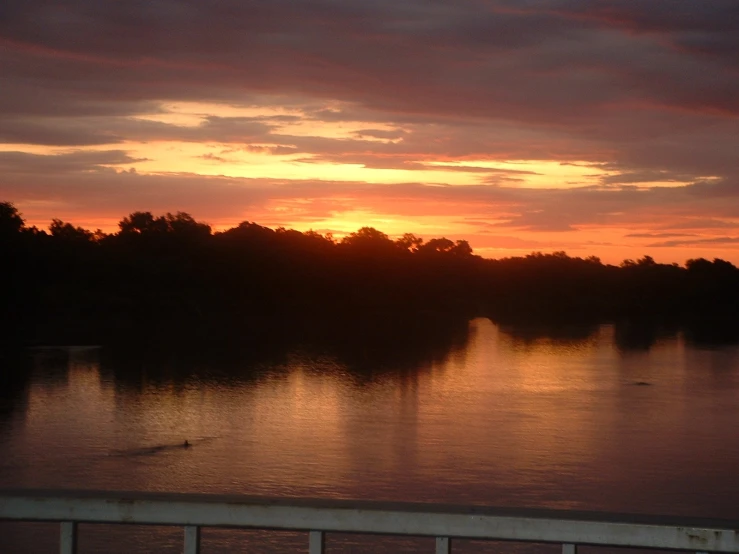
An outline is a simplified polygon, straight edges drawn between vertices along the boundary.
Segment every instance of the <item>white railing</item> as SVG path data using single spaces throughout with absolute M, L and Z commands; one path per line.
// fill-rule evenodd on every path
M 450 554 L 452 541 L 457 538 L 563 544 L 563 554 L 575 554 L 577 545 L 591 545 L 710 552 L 739 553 L 738 522 L 584 512 L 495 508 L 490 507 L 307 499 L 280 499 L 259 497 L 88 491 L 0 491 L 0 520 L 61 522 L 60 554 L 76 554 L 77 523 L 109 523 L 184 526 L 184 554 L 200 553 L 200 527 L 252 528 L 308 531 L 309 554 L 324 554 L 325 532 L 421 536 L 436 537 L 436 554 Z

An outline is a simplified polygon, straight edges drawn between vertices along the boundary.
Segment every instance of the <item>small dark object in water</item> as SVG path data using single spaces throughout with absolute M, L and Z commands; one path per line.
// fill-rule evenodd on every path
M 650 386 L 652 383 L 647 382 L 643 381 L 638 381 L 634 383 L 634 385 L 639 386 Z
M 187 441 L 189 440 L 185 440 L 183 446 L 185 448 L 189 448 L 191 446 L 189 442 Z

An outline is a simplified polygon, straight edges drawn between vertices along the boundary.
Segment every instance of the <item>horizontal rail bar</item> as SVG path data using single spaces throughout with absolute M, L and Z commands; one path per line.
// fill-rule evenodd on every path
M 526 510 L 471 506 L 462 507 L 444 505 L 308 499 L 277 499 L 260 497 L 88 491 L 0 491 L 0 520 L 60 521 L 274 529 L 500 540 L 531 542 L 577 544 L 716 552 L 739 553 L 738 521 L 708 520 L 552 510 Z

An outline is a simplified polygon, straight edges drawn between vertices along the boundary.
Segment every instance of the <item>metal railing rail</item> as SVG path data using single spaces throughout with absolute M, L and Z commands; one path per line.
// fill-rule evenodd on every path
M 107 523 L 184 526 L 184 554 L 200 554 L 200 531 L 202 527 L 246 528 L 308 531 L 309 554 L 324 554 L 326 532 L 436 537 L 436 554 L 450 554 L 453 538 L 563 544 L 562 554 L 576 554 L 577 545 L 592 545 L 706 552 L 739 553 L 738 521 L 631 515 L 604 513 L 402 503 L 313 499 L 295 499 L 197 494 L 90 491 L 0 491 L 0 520 L 31 521 L 57 521 L 61 523 L 60 554 L 75 554 L 78 523 Z

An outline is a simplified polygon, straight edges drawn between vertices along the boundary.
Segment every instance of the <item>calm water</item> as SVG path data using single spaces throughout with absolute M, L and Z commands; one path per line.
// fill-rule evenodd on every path
M 109 368 L 101 349 L 35 350 L 31 380 L 6 398 L 0 417 L 0 487 L 115 489 L 426 501 L 674 514 L 739 519 L 739 347 L 696 348 L 677 333 L 636 351 L 617 347 L 612 326 L 603 326 L 576 338 L 535 338 L 508 333 L 484 318 L 471 321 L 468 337 L 445 353 L 406 365 L 356 369 L 330 353 L 299 349 L 270 362 L 251 363 L 241 371 L 217 371 L 204 364 L 183 370 L 174 363 L 142 361 L 133 374 Z M 181 547 L 180 530 L 82 528 L 82 552 L 177 552 Z M 205 534 L 205 551 L 270 552 L 305 548 L 301 534 L 210 531 Z M 1 552 L 51 551 L 56 541 L 53 527 L 38 524 L 2 525 L 8 539 Z M 411 551 L 431 543 L 405 540 L 381 543 L 362 537 L 329 537 L 329 547 L 345 551 Z M 176 448 L 185 438 L 195 445 L 191 449 Z

